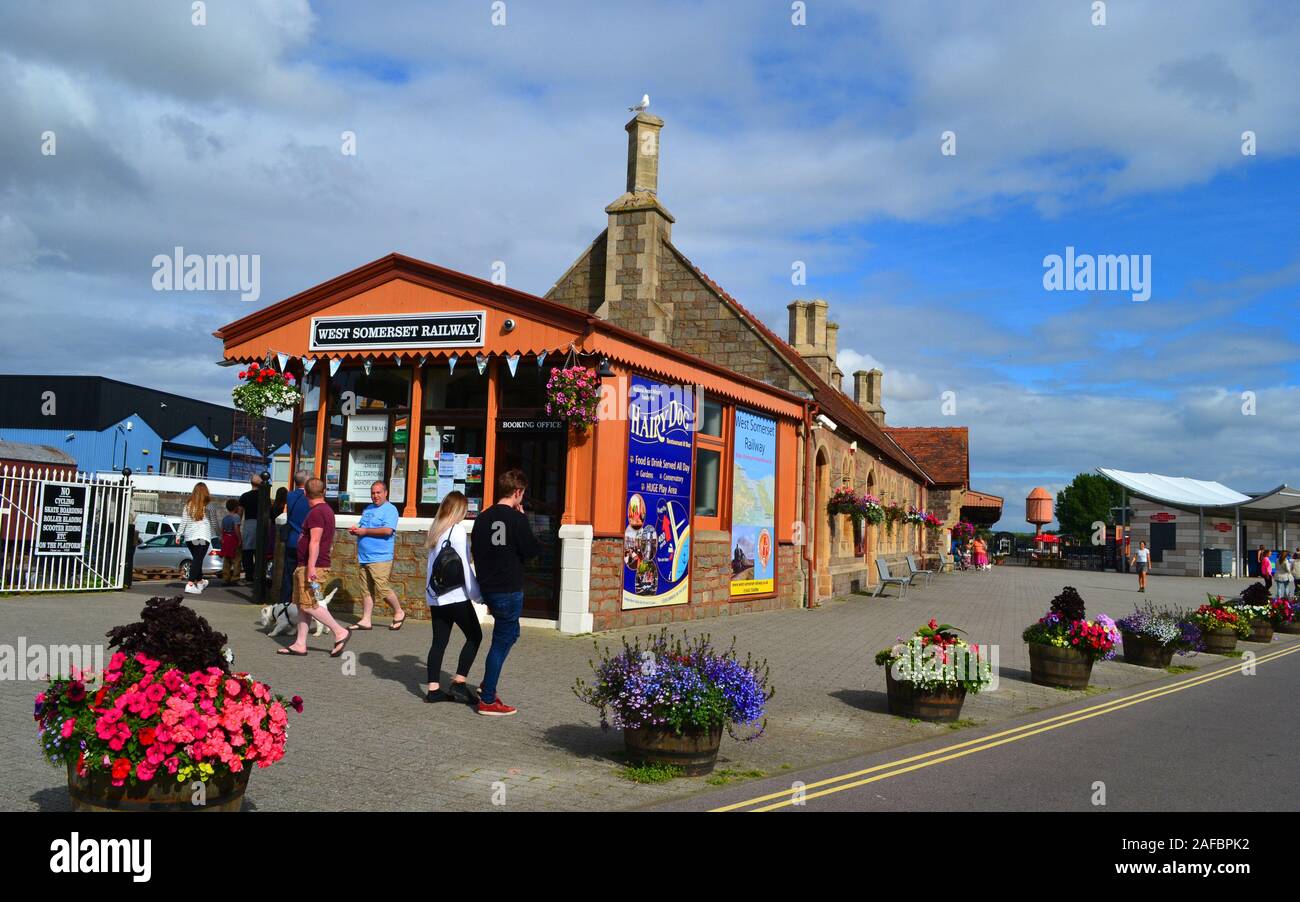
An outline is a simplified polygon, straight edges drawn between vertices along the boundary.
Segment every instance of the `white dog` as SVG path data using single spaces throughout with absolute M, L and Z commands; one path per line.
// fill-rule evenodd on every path
M 270 627 L 267 635 L 272 637 L 295 629 L 299 620 L 299 612 L 298 605 L 291 602 L 287 607 L 278 603 L 261 607 L 260 624 L 263 628 Z M 323 635 L 325 631 L 324 625 L 319 619 L 315 619 L 315 626 L 312 634 L 316 637 Z M 337 586 L 326 594 L 321 604 L 327 608 L 337 591 Z

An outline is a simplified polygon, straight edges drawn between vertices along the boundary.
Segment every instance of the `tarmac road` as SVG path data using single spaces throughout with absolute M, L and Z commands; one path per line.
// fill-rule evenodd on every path
M 1300 811 L 1300 790 L 1295 752 L 1300 740 L 1300 706 L 1295 693 L 1300 681 L 1300 639 L 1278 635 L 1272 644 L 1242 643 L 1237 647 L 1255 655 L 1253 675 L 1249 658 L 1217 664 L 1202 671 L 1024 716 L 990 728 L 954 730 L 951 736 L 698 795 L 662 806 L 657 810 L 810 811 Z

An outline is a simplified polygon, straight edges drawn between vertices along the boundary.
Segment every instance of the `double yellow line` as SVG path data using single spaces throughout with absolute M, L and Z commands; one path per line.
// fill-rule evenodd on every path
M 713 809 L 717 813 L 744 809 L 757 812 L 771 811 L 862 786 L 1010 743 L 1198 686 L 1242 672 L 1245 664 L 1237 663 L 1207 674 L 1194 675 L 1169 686 L 1163 686 L 1101 704 L 1016 727 L 1001 732 L 808 784 L 797 789 L 785 790 Z M 1290 647 L 1256 657 L 1252 664 L 1262 664 L 1300 651 L 1300 643 Z

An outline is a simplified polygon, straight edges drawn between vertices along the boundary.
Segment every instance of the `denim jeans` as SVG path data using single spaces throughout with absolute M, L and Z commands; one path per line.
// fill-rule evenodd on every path
M 484 593 L 483 599 L 494 619 L 491 645 L 487 655 L 481 697 L 483 702 L 497 701 L 496 689 L 502 668 L 511 648 L 520 636 L 519 618 L 522 612 L 524 594 L 520 591 L 507 593 Z

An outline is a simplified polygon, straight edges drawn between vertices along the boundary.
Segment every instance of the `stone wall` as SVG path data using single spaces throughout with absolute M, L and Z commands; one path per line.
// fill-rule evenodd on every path
M 409 616 L 422 620 L 430 619 L 425 593 L 427 566 L 426 532 L 422 530 L 400 530 L 396 536 L 394 564 L 390 583 Z M 362 611 L 363 582 L 356 554 L 356 540 L 341 525 L 336 531 L 331 551 L 331 582 L 323 588 L 327 593 L 337 583 L 338 590 L 329 607 L 332 614 L 336 616 L 352 613 L 359 617 Z M 277 542 L 273 598 L 278 598 L 283 559 L 283 542 Z M 390 617 L 393 612 L 387 602 L 375 598 L 375 616 Z

